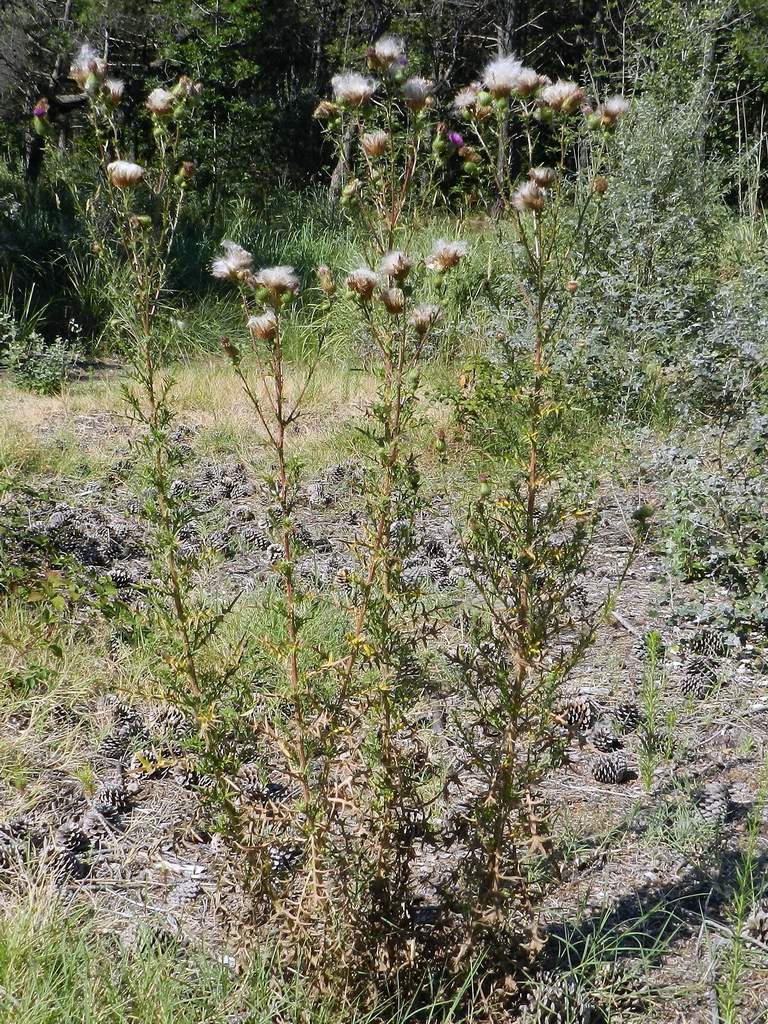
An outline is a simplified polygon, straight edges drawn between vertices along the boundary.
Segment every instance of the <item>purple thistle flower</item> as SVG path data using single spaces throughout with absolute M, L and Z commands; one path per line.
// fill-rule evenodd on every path
M 40 118 L 46 118 L 48 111 L 48 103 L 45 101 L 39 101 L 35 106 L 33 110 L 33 116 Z
M 456 148 L 460 148 L 464 146 L 464 140 L 463 136 L 459 133 L 455 131 L 450 131 L 447 135 L 448 141 L 453 144 Z

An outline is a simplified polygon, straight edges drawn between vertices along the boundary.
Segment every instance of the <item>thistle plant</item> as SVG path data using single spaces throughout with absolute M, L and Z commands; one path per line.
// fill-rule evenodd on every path
M 585 91 L 574 82 L 550 82 L 509 55 L 489 62 L 478 85 L 460 91 L 453 106 L 486 158 L 487 178 L 511 223 L 517 240 L 512 271 L 524 305 L 531 341 L 527 366 L 506 397 L 513 414 L 507 418 L 506 455 L 494 478 L 482 478 L 470 507 L 464 534 L 465 559 L 477 594 L 478 608 L 470 645 L 458 657 L 466 713 L 457 724 L 466 768 L 474 778 L 473 793 L 457 824 L 466 846 L 459 874 L 465 900 L 466 952 L 482 948 L 485 936 L 505 931 L 532 954 L 542 945 L 535 888 L 530 881 L 532 862 L 545 857 L 556 872 L 541 785 L 549 773 L 563 762 L 569 735 L 558 709 L 564 685 L 590 643 L 603 605 L 588 610 L 579 587 L 595 521 L 584 486 L 566 475 L 561 454 L 572 444 L 567 436 L 569 382 L 558 379 L 556 349 L 563 341 L 568 312 L 607 182 L 600 172 L 611 127 L 625 107 L 624 102 L 584 109 Z M 511 150 L 527 154 L 522 180 L 512 181 Z M 582 166 L 573 172 L 575 148 L 581 153 Z M 554 167 L 542 162 L 555 155 Z
M 125 83 L 108 75 L 107 63 L 85 44 L 75 58 L 69 74 L 84 91 L 100 163 L 95 190 L 84 205 L 94 256 L 108 263 L 114 321 L 125 342 L 130 374 L 123 393 L 137 432 L 132 442 L 148 493 L 144 511 L 150 525 L 155 559 L 154 577 L 144 594 L 149 620 L 166 640 L 167 651 L 148 695 L 164 699 L 178 710 L 191 729 L 198 762 L 188 778 L 210 775 L 220 805 L 232 813 L 231 780 L 239 763 L 230 739 L 234 721 L 221 713 L 236 682 L 243 652 L 240 644 L 223 655 L 212 647 L 230 608 L 211 606 L 194 583 L 199 559 L 186 553 L 182 541 L 194 515 L 184 488 L 175 484 L 185 456 L 174 440 L 173 377 L 164 363 L 157 323 L 163 314 L 174 242 L 187 191 L 194 176 L 194 163 L 184 158 L 183 132 L 186 119 L 191 116 L 202 87 L 184 75 L 169 89 L 157 88 L 147 97 L 146 106 L 152 127 L 153 147 L 143 164 L 124 158 L 119 107 Z
M 425 500 L 411 434 L 420 421 L 420 362 L 426 345 L 442 320 L 452 272 L 464 258 L 469 246 L 462 240 L 440 240 L 420 259 L 412 249 L 420 206 L 433 183 L 429 145 L 432 84 L 420 76 L 408 76 L 404 42 L 395 37 L 383 37 L 368 51 L 369 66 L 379 79 L 348 71 L 333 78 L 334 101 L 321 103 L 316 113 L 342 152 L 350 136 L 360 144 L 349 155 L 348 175 L 341 201 L 367 241 L 364 263 L 347 274 L 346 285 L 374 354 L 379 386 L 362 432 L 367 463 L 364 527 L 354 546 L 358 568 L 352 580 L 350 651 L 336 666 L 341 700 L 355 684 L 361 708 L 364 767 L 358 803 L 365 824 L 357 856 L 361 864 L 359 910 L 366 925 L 357 930 L 368 960 L 385 973 L 406 964 L 411 951 L 413 894 L 411 875 L 416 843 L 429 833 L 429 815 L 422 778 L 412 769 L 412 712 L 426 686 L 416 653 L 424 647 L 431 628 L 422 590 L 404 571 L 416 544 L 415 522 Z M 363 685 L 353 682 L 362 673 Z
M 335 770 L 345 749 L 344 733 L 349 707 L 335 701 L 323 657 L 314 658 L 303 632 L 322 602 L 303 581 L 297 564 L 307 547 L 296 521 L 302 466 L 290 448 L 289 431 L 299 418 L 322 350 L 322 334 L 296 388 L 289 387 L 290 366 L 286 358 L 286 339 L 298 316 L 291 308 L 300 290 L 300 279 L 290 266 L 267 267 L 254 272 L 252 254 L 231 240 L 222 241 L 222 254 L 212 261 L 212 275 L 235 285 L 239 291 L 250 344 L 245 346 L 225 337 L 221 342 L 255 414 L 274 467 L 263 477 L 267 506 L 267 522 L 274 546 L 274 584 L 268 587 L 263 598 L 282 626 L 263 642 L 270 667 L 258 694 L 253 725 L 263 764 L 271 766 L 273 779 L 281 778 L 279 799 L 264 798 L 245 803 L 233 823 L 238 844 L 257 867 L 262 896 L 267 898 L 271 914 L 289 938 L 294 952 L 319 970 L 326 970 L 338 937 L 324 926 L 331 918 L 330 901 L 334 892 L 333 851 L 327 841 L 337 799 Z M 335 289 L 327 270 L 321 268 L 317 285 L 323 307 Z M 263 793 L 268 793 L 268 779 L 262 780 Z

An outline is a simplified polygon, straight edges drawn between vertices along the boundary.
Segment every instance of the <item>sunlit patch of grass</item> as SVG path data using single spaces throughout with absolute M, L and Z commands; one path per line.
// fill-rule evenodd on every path
M 36 766 L 22 739 L 14 737 L 13 739 L 0 738 L 0 781 L 17 790 L 23 790 L 34 778 L 36 774 Z
M 83 910 L 66 909 L 54 885 L 32 879 L 22 895 L 5 900 L 0 915 L 0 1022 L 6 1024 L 80 1024 L 85 1020 L 107 1024 L 227 1024 L 238 1019 L 253 1024 L 272 1024 L 276 1019 L 287 1024 L 374 1024 L 405 1024 L 416 1017 L 428 1024 L 448 1024 L 459 1019 L 470 1024 L 475 1015 L 465 1004 L 472 977 L 450 997 L 438 992 L 417 1006 L 404 995 L 374 1007 L 339 1006 L 340 1000 L 315 993 L 299 971 L 283 975 L 278 958 L 269 947 L 259 947 L 236 973 L 221 957 L 204 948 L 185 948 L 161 927 L 164 940 L 156 941 L 156 926 L 150 918 L 137 926 L 135 941 L 127 948 L 116 939 L 125 922 L 98 929 Z

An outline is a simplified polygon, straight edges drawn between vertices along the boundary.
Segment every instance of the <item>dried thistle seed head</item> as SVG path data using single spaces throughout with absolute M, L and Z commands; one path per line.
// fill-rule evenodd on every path
M 358 109 L 366 106 L 377 89 L 378 83 L 373 79 L 355 72 L 346 72 L 334 76 L 331 81 L 335 101 L 340 104 L 353 109 Z
M 419 112 L 426 106 L 432 92 L 433 86 L 433 82 L 425 78 L 416 76 L 408 79 L 402 86 L 402 92 L 403 98 L 407 106 L 414 112 Z
M 528 173 L 528 178 L 535 182 L 537 186 L 544 189 L 549 187 L 553 184 L 557 177 L 557 172 L 552 168 L 545 166 L 538 166 L 530 169 Z
M 104 81 L 103 87 L 105 95 L 109 102 L 113 105 L 119 104 L 124 94 L 125 86 L 125 82 L 119 79 L 113 78 L 109 78 Z
M 265 290 L 271 303 L 278 306 L 286 296 L 298 294 L 300 285 L 298 276 L 292 266 L 281 265 L 260 270 L 253 280 L 254 285 Z
M 405 296 L 403 290 L 397 287 L 392 287 L 383 290 L 380 295 L 382 303 L 390 314 L 395 315 L 402 313 L 405 305 Z
M 400 282 L 405 280 L 413 266 L 413 261 L 404 251 L 396 250 L 387 253 L 382 259 L 379 268 L 379 273 L 384 277 Z
M 364 152 L 370 158 L 376 158 L 380 156 L 388 150 L 390 143 L 390 138 L 387 132 L 380 130 L 376 130 L 364 134 L 361 140 L 361 144 Z
M 566 283 L 565 288 L 570 295 L 574 295 L 578 292 L 579 288 L 579 283 L 576 279 L 571 279 Z
M 260 315 L 255 315 L 248 318 L 247 325 L 253 339 L 256 340 L 271 340 L 276 336 L 278 329 L 278 321 L 275 314 L 272 310 L 268 310 Z
M 329 267 L 322 265 L 317 268 L 316 273 L 318 284 L 321 289 L 329 299 L 336 293 L 336 285 Z
M 411 315 L 410 321 L 413 326 L 416 333 L 422 339 L 429 331 L 440 319 L 442 315 L 442 311 L 439 306 L 433 305 L 423 305 L 416 308 Z
M 160 87 L 153 89 L 146 99 L 145 105 L 152 115 L 160 118 L 170 116 L 176 103 L 176 97 L 170 92 Z
M 110 163 L 107 167 L 107 175 L 110 182 L 113 186 L 122 189 L 127 189 L 136 186 L 142 179 L 144 175 L 144 168 L 140 165 L 128 161 L 118 160 Z
M 381 70 L 388 70 L 394 67 L 403 68 L 407 62 L 405 41 L 400 37 L 390 34 L 386 34 L 378 39 L 368 50 L 368 58 L 371 67 Z
M 486 65 L 482 75 L 482 84 L 496 99 L 508 96 L 517 89 L 520 73 L 523 69 L 522 63 L 514 55 L 511 54 L 495 58 Z
M 592 184 L 593 191 L 600 195 L 604 194 L 608 188 L 608 180 L 603 176 L 596 176 Z
M 564 113 L 572 113 L 577 110 L 586 97 L 585 90 L 573 81 L 560 79 L 553 84 L 546 86 L 540 94 L 540 98 L 544 105 L 553 110 Z
M 512 204 L 515 209 L 520 212 L 528 212 L 539 211 L 545 206 L 545 194 L 535 181 L 530 180 L 519 187 L 513 196 L 512 200 Z
M 427 269 L 442 273 L 457 266 L 466 255 L 469 247 L 465 241 L 447 241 L 439 238 L 434 244 L 432 251 L 426 258 L 425 263 Z
M 551 82 L 548 78 L 537 73 L 533 68 L 527 67 L 522 67 L 517 75 L 515 90 L 518 95 L 525 97 L 531 95 L 543 86 Z
M 351 272 L 347 277 L 346 282 L 348 289 L 354 294 L 367 302 L 372 297 L 378 281 L 377 276 L 373 271 L 366 267 L 360 267 Z
M 313 118 L 320 121 L 326 121 L 331 119 L 339 113 L 339 107 L 335 104 L 327 100 L 322 100 L 316 107 L 313 113 Z
M 458 114 L 467 115 L 473 112 L 475 108 L 478 94 L 480 91 L 480 83 L 473 83 L 458 91 L 454 98 L 452 106 Z
M 225 239 L 220 243 L 224 253 L 213 260 L 211 266 L 211 273 L 215 278 L 232 280 L 238 282 L 242 281 L 252 268 L 253 258 L 252 254 L 236 243 L 229 239 Z
M 606 99 L 604 103 L 599 106 L 595 112 L 596 116 L 600 118 L 600 124 L 604 127 L 613 127 L 621 117 L 626 113 L 629 108 L 629 104 L 625 97 L 621 95 L 615 95 Z
M 103 81 L 106 75 L 107 65 L 105 60 L 97 55 L 96 52 L 90 44 L 84 42 L 70 66 L 69 76 L 83 88 L 88 84 L 90 79 L 95 78 L 99 83 Z

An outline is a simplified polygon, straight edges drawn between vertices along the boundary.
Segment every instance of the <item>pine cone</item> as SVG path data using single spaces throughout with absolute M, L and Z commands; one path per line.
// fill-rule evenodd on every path
M 63 882 L 70 878 L 82 879 L 88 875 L 90 869 L 89 865 L 76 856 L 76 854 L 68 850 L 56 851 L 50 862 L 53 875 L 58 881 Z
M 712 627 L 703 627 L 684 639 L 683 644 L 687 651 L 695 655 L 702 655 L 710 659 L 727 656 L 729 648 L 726 637 L 722 630 Z
M 597 717 L 597 712 L 595 706 L 591 700 L 579 697 L 569 700 L 566 704 L 563 710 L 563 716 L 570 727 L 575 731 L 584 732 L 588 731 L 594 723 Z
M 711 782 L 704 786 L 698 795 L 697 804 L 702 817 L 707 824 L 717 828 L 726 821 L 730 808 L 730 791 L 728 785 L 720 782 Z
M 83 830 L 80 825 L 75 822 L 70 821 L 63 824 L 57 832 L 54 838 L 54 845 L 59 851 L 73 854 L 84 853 L 90 846 L 90 838 Z
M 627 759 L 623 751 L 615 751 L 615 752 L 601 755 L 594 760 L 592 766 L 592 773 L 595 780 L 602 783 L 611 784 L 623 783 L 627 778 L 629 771 Z
M 97 756 L 110 760 L 121 761 L 127 756 L 127 738 L 119 733 L 115 732 L 106 735 L 102 740 L 97 749 Z
M 622 748 L 623 744 L 610 727 L 606 725 L 597 724 L 591 731 L 590 738 L 593 745 L 597 750 L 607 753 Z
M 611 716 L 619 732 L 623 735 L 633 732 L 641 722 L 641 712 L 636 702 L 631 700 L 626 700 L 618 703 L 614 708 Z
M 111 581 L 117 590 L 123 590 L 131 588 L 135 582 L 133 575 L 127 570 L 118 567 L 112 570 L 109 574 Z
M 594 1019 L 593 1008 L 586 995 L 574 979 L 547 973 L 538 978 L 528 996 L 528 1005 L 522 1019 L 527 1024 L 590 1024 Z
M 763 900 L 756 904 L 746 922 L 746 929 L 749 935 L 763 944 L 768 945 L 768 900 Z
M 175 886 L 169 895 L 168 903 L 171 908 L 177 910 L 198 899 L 203 891 L 202 885 L 195 879 L 186 879 Z
M 123 785 L 105 784 L 98 788 L 93 801 L 93 809 L 106 816 L 127 810 L 130 805 L 130 797 Z
M 438 584 L 446 580 L 449 576 L 450 568 L 448 561 L 443 557 L 434 557 L 429 566 L 428 573 L 431 582 Z
M 15 849 L 0 836 L 0 872 L 6 871 L 12 866 L 16 859 Z
M 303 850 L 301 844 L 295 843 L 284 843 L 279 845 L 274 845 L 269 848 L 268 853 L 271 871 L 276 874 L 283 875 L 288 873 L 297 866 L 301 858 Z
M 131 758 L 128 770 L 133 777 L 154 778 L 164 774 L 168 766 L 161 751 L 154 747 L 145 747 L 134 752 Z
M 597 998 L 600 1008 L 608 1011 L 609 1015 L 614 1011 L 633 1012 L 642 1012 L 649 1002 L 650 989 L 639 967 L 620 960 L 602 964 L 596 975 Z
M 239 535 L 240 541 L 246 546 L 257 550 L 266 551 L 270 546 L 271 542 L 268 536 L 264 533 L 256 526 L 248 526 L 239 530 Z
M 404 652 L 401 657 L 398 666 L 397 664 L 395 683 L 400 686 L 412 686 L 417 684 L 422 678 L 422 668 L 416 657 L 408 652 Z
M 172 706 L 166 706 L 158 715 L 156 719 L 156 727 L 166 735 L 175 739 L 180 739 L 191 735 L 194 730 L 192 723 L 180 709 Z
M 127 737 L 140 736 L 144 731 L 145 727 L 143 718 L 136 708 L 126 702 L 118 701 L 114 706 L 112 711 L 115 727 L 115 731 Z
M 689 660 L 686 666 L 686 672 L 680 688 L 683 695 L 689 698 L 700 700 L 706 697 L 717 683 L 717 668 L 713 661 L 706 657 L 697 655 Z

